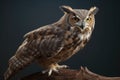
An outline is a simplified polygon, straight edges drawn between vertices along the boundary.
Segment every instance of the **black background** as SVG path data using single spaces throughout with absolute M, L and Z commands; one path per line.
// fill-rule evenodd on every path
M 119 29 L 120 29 L 119 23 L 120 25 L 119 18 L 119 6 L 116 4 L 119 3 L 114 0 L 0 0 L 0 11 L 1 9 L 0 16 L 0 71 L 1 79 L 3 74 L 7 68 L 8 61 L 10 57 L 14 55 L 15 52 L 24 39 L 23 40 L 23 35 L 28 32 L 41 26 L 47 25 L 52 23 L 58 20 L 63 14 L 63 13 L 59 8 L 59 6 L 64 5 L 68 5 L 74 8 L 83 8 L 88 9 L 93 6 L 97 6 L 99 9 L 99 11 L 96 16 L 96 22 L 95 29 L 92 35 L 92 37 L 90 41 L 83 50 L 82 50 L 71 58 L 65 62 L 61 63 L 62 64 L 66 64 L 70 66 L 70 68 L 77 69 L 79 69 L 81 65 L 82 66 L 86 66 L 92 71 L 98 74 L 100 74 L 106 76 L 120 76 L 120 38 L 120 33 Z M 17 74 L 16 78 L 30 74 L 36 72 L 41 71 L 41 67 L 35 64 L 33 64 L 23 70 L 19 73 Z

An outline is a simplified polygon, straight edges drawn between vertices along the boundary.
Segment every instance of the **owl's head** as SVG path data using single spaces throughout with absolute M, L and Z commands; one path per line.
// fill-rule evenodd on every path
M 88 26 L 94 27 L 95 22 L 94 15 L 98 12 L 98 8 L 96 7 L 92 7 L 88 10 L 84 9 L 73 9 L 69 6 L 62 6 L 60 7 L 61 9 L 65 14 L 67 16 L 66 20 L 69 25 L 74 26 L 78 26 L 82 28 L 80 29 L 83 29 Z

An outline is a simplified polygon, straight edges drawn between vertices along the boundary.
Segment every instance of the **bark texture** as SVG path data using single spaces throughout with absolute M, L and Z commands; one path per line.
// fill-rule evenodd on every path
M 61 69 L 60 68 L 59 73 L 53 72 L 51 76 L 47 76 L 49 75 L 47 73 L 43 74 L 40 72 L 35 73 L 24 77 L 19 80 L 120 80 L 120 77 L 108 77 L 102 76 L 98 74 L 92 72 L 85 67 L 84 69 L 82 66 L 80 70 L 65 69 Z

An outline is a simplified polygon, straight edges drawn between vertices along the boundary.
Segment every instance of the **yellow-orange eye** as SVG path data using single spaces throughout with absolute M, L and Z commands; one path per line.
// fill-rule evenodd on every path
M 89 16 L 86 20 L 86 21 L 90 21 L 91 19 Z
M 80 20 L 77 16 L 74 16 L 71 18 L 77 22 Z

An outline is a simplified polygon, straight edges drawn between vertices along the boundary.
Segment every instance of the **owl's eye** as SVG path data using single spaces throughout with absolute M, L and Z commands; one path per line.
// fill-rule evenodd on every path
M 77 23 L 80 19 L 78 18 L 80 17 L 74 16 L 73 15 L 72 20 L 75 20 Z
M 86 20 L 86 21 L 90 21 L 91 19 L 89 16 Z

